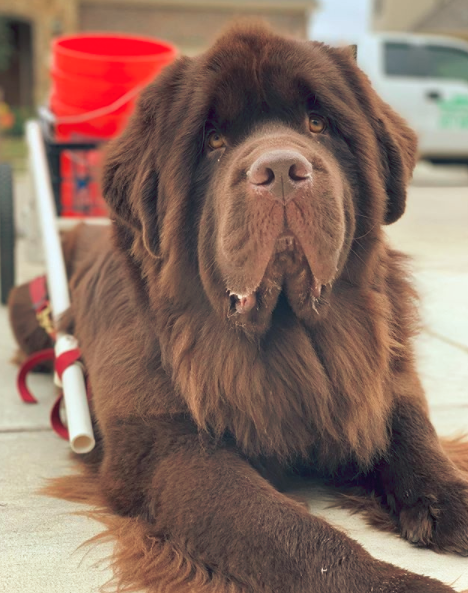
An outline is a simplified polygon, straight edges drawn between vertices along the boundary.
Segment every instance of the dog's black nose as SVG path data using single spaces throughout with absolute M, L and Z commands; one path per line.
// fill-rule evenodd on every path
M 281 202 L 286 203 L 292 199 L 297 195 L 297 190 L 312 182 L 312 166 L 308 160 L 297 151 L 289 150 L 274 150 L 263 154 L 255 161 L 247 172 L 247 176 L 250 183 L 257 188 L 267 192 L 268 195 Z

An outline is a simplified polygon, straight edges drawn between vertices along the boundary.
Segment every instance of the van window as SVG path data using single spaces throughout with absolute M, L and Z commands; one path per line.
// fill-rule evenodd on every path
M 389 42 L 384 45 L 385 67 L 385 71 L 387 75 L 392 76 L 421 77 L 426 75 L 426 70 L 424 62 L 424 54 L 419 46 L 406 43 Z
M 427 75 L 431 77 L 440 78 L 445 78 L 468 81 L 468 52 L 454 48 L 435 46 L 426 46 L 425 50 L 428 57 L 428 71 Z
M 385 71 L 388 76 L 437 78 L 468 81 L 468 52 L 455 48 L 436 45 L 420 45 L 396 42 L 388 42 L 384 44 Z

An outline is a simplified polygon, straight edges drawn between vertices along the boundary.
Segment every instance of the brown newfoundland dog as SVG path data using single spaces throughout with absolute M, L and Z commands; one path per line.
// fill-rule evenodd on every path
M 207 53 L 195 58 L 181 57 L 145 90 L 127 130 L 109 147 L 102 187 L 114 222 L 71 279 L 73 307 L 68 320 L 81 345 L 90 380 L 99 444 L 85 478 L 67 478 L 55 486 L 55 493 L 101 503 L 100 518 L 117 538 L 114 566 L 121 591 L 241 593 L 444 593 L 452 587 L 374 559 L 361 546 L 281 492 L 287 475 L 320 475 L 371 490 L 392 523 L 410 543 L 446 552 L 468 554 L 468 480 L 443 449 L 430 422 L 425 397 L 417 374 L 412 339 L 416 330 L 415 295 L 404 271 L 405 259 L 387 245 L 382 226 L 395 222 L 404 212 L 406 188 L 416 160 L 415 134 L 375 93 L 365 75 L 357 68 L 350 50 L 282 38 L 261 27 L 238 26 L 225 33 Z

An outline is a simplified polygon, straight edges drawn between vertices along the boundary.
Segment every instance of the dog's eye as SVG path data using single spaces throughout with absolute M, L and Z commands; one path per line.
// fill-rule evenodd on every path
M 209 134 L 208 139 L 208 144 L 210 148 L 215 149 L 213 150 L 219 149 L 225 146 L 225 140 L 223 136 L 217 132 L 213 132 Z
M 326 123 L 324 118 L 320 116 L 315 114 L 311 114 L 309 117 L 309 128 L 311 132 L 316 133 L 320 133 L 324 131 L 326 127 Z

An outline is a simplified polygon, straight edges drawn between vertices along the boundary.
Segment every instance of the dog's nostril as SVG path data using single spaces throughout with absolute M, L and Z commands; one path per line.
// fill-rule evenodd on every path
M 275 179 L 275 175 L 272 169 L 264 165 L 257 165 L 250 169 L 247 175 L 250 182 L 255 185 L 267 185 L 272 183 Z
M 263 183 L 264 185 L 272 183 L 274 181 L 275 177 L 274 171 L 270 168 L 266 168 L 265 174 L 266 172 L 266 178 L 264 182 Z
M 278 149 L 264 153 L 253 163 L 247 173 L 247 178 L 251 185 L 257 188 L 255 195 L 260 195 L 276 199 L 284 204 L 294 197 L 299 195 L 299 191 L 306 191 L 312 180 L 312 164 L 300 152 L 292 150 L 282 150 Z
M 294 163 L 290 166 L 289 171 L 289 176 L 291 180 L 296 181 L 303 181 L 309 179 L 311 176 L 311 166 L 308 167 L 309 163 L 305 162 L 304 163 L 299 161 L 299 162 Z

